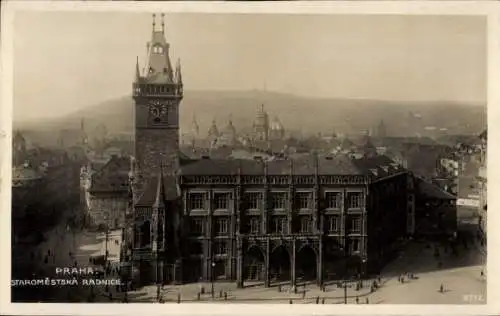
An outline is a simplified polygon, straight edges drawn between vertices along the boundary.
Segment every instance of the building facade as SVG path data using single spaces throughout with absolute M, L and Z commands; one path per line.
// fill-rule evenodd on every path
M 129 205 L 129 173 L 131 169 L 131 161 L 130 157 L 123 157 L 113 156 L 110 160 L 101 167 L 96 170 L 89 170 L 84 178 L 83 189 L 85 200 L 87 225 L 106 227 L 110 229 L 116 229 L 123 228 L 125 224 L 125 215 Z
M 480 200 L 479 207 L 479 229 L 480 235 L 482 238 L 484 246 L 486 241 L 487 223 L 487 129 L 480 134 L 481 146 L 481 162 L 478 173 L 478 179 Z
M 247 280 L 260 280 L 267 286 L 278 280 L 289 280 L 294 285 L 301 280 L 314 280 L 321 285 L 325 280 L 360 275 L 379 270 L 390 253 L 396 250 L 399 241 L 414 233 L 414 188 L 412 175 L 385 156 L 367 156 L 356 159 L 344 155 L 332 156 L 305 155 L 300 158 L 267 161 L 260 159 L 181 159 L 178 154 L 178 109 L 182 96 L 182 83 L 179 64 L 174 77 L 171 70 L 164 30 L 156 31 L 154 21 L 152 40 L 148 45 L 149 55 L 147 71 L 141 73 L 138 67 L 134 87 L 134 98 L 136 102 L 136 163 L 130 178 L 131 209 L 122 250 L 122 260 L 130 264 L 125 276 L 141 283 L 186 282 L 204 280 L 232 280 L 242 287 Z M 268 125 L 267 115 L 261 110 L 261 120 L 255 126 L 261 140 L 267 141 Z

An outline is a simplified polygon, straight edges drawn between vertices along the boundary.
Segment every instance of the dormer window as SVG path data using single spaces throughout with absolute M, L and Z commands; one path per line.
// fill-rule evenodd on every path
M 158 45 L 154 45 L 156 46 L 153 46 L 153 53 L 160 54 L 164 53 L 163 52 L 163 47 Z

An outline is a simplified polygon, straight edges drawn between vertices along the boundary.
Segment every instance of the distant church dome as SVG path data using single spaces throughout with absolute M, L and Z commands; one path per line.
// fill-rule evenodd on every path
M 284 128 L 282 124 L 279 120 L 277 116 L 276 116 L 271 123 L 270 128 L 272 130 L 276 131 L 280 131 L 284 130 Z
M 228 122 L 227 126 L 223 129 L 222 134 L 227 135 L 225 136 L 230 136 L 235 137 L 236 135 L 236 130 L 233 124 L 231 118 Z
M 276 115 L 270 125 L 270 129 L 269 134 L 270 132 L 270 138 L 277 139 L 282 139 L 284 136 L 284 131 L 285 133 L 284 127 L 277 116 Z

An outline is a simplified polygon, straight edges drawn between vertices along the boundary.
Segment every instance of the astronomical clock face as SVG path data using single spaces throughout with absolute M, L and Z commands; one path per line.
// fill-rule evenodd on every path
M 174 104 L 174 101 L 168 100 L 153 100 L 148 103 L 148 108 L 150 117 L 153 121 L 153 122 L 157 124 L 160 123 L 167 123 L 168 121 L 168 114 L 169 110 L 168 108 Z

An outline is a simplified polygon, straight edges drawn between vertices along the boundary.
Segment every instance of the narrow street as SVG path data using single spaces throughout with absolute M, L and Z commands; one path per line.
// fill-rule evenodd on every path
M 38 279 L 47 277 L 55 279 L 71 279 L 74 275 L 65 275 L 58 273 L 58 269 L 75 267 L 84 269 L 97 267 L 90 262 L 91 256 L 104 256 L 106 252 L 106 234 L 102 232 L 91 232 L 69 227 L 68 220 L 72 217 L 72 213 L 68 212 L 67 218 L 61 220 L 59 225 L 44 234 L 46 240 L 39 244 L 33 254 L 34 256 L 32 262 L 37 268 L 33 273 L 33 277 Z M 105 291 L 105 286 L 90 286 L 81 284 L 77 286 L 64 285 L 49 286 L 33 289 L 41 293 L 37 293 L 38 300 L 52 302 L 61 302 L 76 301 L 83 302 L 87 301 L 93 291 L 96 295 L 96 301 L 105 300 L 100 297 L 101 293 Z M 108 259 L 116 266 L 119 260 L 119 245 L 121 241 L 121 231 L 110 231 L 108 237 L 108 248 L 109 254 Z M 99 277 L 95 276 L 82 275 L 78 276 L 83 278 L 104 279 L 119 279 L 116 275 L 103 276 Z M 23 260 L 30 260 L 27 255 Z

